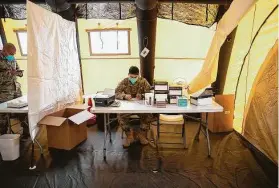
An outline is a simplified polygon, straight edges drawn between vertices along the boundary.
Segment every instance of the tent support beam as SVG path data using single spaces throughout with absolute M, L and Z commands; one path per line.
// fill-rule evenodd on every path
M 81 56 L 80 44 L 79 35 L 78 23 L 78 19 L 76 17 L 75 19 L 76 35 L 77 48 L 79 61 L 80 66 L 81 82 L 82 90 L 82 94 L 84 94 L 84 90 L 83 77 L 82 67 Z
M 153 85 L 154 76 L 155 62 L 155 54 L 156 38 L 157 16 L 157 1 L 155 0 L 136 0 L 136 12 L 137 22 L 138 36 L 139 52 L 140 54 L 141 53 L 143 49 L 147 48 L 150 52 L 144 57 L 143 57 L 139 54 L 140 60 L 140 68 L 141 76 L 146 79 L 149 83 L 151 85 Z
M 7 40 L 4 28 L 3 23 L 1 18 L 0 21 L 0 32 L 2 43 L 3 45 L 7 43 Z
M 227 38 L 220 50 L 218 64 L 218 68 L 216 81 L 212 84 L 217 95 L 218 94 L 223 94 L 228 69 L 234 43 L 234 42 L 237 29 L 236 27 L 232 32 Z

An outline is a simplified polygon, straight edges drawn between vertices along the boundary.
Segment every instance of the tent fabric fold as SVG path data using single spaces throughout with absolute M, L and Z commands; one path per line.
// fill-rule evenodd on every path
M 274 46 L 270 51 L 260 69 L 253 85 L 246 109 L 244 120 L 243 130 L 242 134 L 254 145 L 258 148 L 269 157 L 272 161 L 278 165 L 278 97 L 273 97 L 278 95 L 278 39 Z
M 269 66 L 267 62 L 269 58 L 271 62 L 271 52 L 275 53 L 275 48 L 278 38 L 278 8 L 278 4 L 276 0 L 271 1 L 259 0 L 245 16 L 238 25 L 226 75 L 224 89 L 224 94 L 235 94 L 235 101 L 234 120 L 233 125 L 235 130 L 241 134 L 260 151 L 277 164 L 278 152 L 277 146 L 278 114 L 276 105 L 278 99 L 277 82 L 275 84 L 273 77 L 278 74 L 278 66 L 274 64 Z M 259 82 L 261 76 L 263 80 Z M 269 68 L 262 68 L 264 67 L 271 67 Z
M 227 37 L 233 30 L 248 11 L 252 7 L 256 1 L 254 0 L 248 0 L 244 1 L 240 0 L 234 0 L 231 5 L 227 11 L 221 19 L 217 26 L 217 29 L 214 36 L 201 71 L 193 80 L 189 85 L 189 94 L 194 93 L 206 87 L 212 83 L 216 80 L 218 64 L 218 60 L 220 49 Z

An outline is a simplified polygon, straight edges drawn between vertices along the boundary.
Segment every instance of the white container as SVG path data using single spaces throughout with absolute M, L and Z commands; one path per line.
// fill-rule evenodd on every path
M 154 103 L 154 93 L 145 93 L 145 105 L 150 106 L 152 106 Z
M 12 161 L 18 159 L 20 155 L 20 134 L 5 134 L 0 136 L 0 152 L 3 160 L 6 161 Z

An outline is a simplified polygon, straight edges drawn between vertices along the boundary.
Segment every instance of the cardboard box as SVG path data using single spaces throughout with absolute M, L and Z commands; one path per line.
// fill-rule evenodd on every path
M 208 126 L 209 130 L 213 133 L 224 132 L 228 132 L 233 131 L 233 125 L 234 105 L 234 95 L 232 94 L 228 95 L 216 95 L 215 97 L 215 101 L 222 106 L 223 106 L 224 110 L 223 112 L 213 113 L 208 113 Z M 202 119 L 205 120 L 205 113 L 202 114 Z
M 53 148 L 59 149 L 70 150 L 79 144 L 83 141 L 87 139 L 87 121 L 94 115 L 87 111 L 85 105 L 84 107 L 80 106 L 72 106 L 74 107 L 69 107 L 51 114 L 43 118 L 38 124 L 41 125 L 46 125 L 48 142 L 48 147 Z

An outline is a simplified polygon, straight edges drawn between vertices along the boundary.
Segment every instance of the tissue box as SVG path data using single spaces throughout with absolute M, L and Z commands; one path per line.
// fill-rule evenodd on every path
M 180 107 L 186 107 L 188 104 L 187 98 L 182 96 L 183 97 L 177 97 L 177 105 Z

